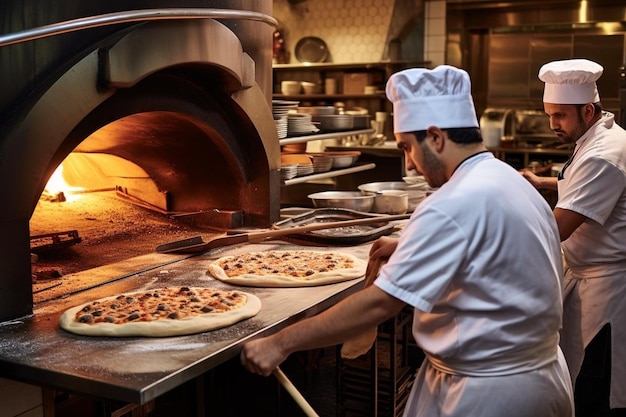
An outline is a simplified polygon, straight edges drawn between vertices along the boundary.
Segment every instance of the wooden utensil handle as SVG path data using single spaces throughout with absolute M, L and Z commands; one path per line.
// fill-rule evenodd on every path
M 310 405 L 297 389 L 282 371 L 278 366 L 273 372 L 274 375 L 284 388 L 289 393 L 296 403 L 303 411 L 307 417 L 319 417 L 319 416 Z
M 393 215 L 377 217 L 347 220 L 332 222 L 322 222 L 301 226 L 266 231 L 252 232 L 248 233 L 249 239 L 250 241 L 274 237 L 319 230 L 368 224 L 384 222 L 396 220 L 408 219 L 411 214 L 403 214 L 401 215 Z

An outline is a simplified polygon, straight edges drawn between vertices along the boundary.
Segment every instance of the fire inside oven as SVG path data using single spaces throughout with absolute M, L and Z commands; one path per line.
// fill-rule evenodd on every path
M 0 290 L 4 294 L 12 294 L 0 305 L 0 321 L 29 314 L 32 309 L 31 278 L 50 279 L 57 274 L 87 269 L 100 263 L 112 262 L 121 256 L 153 252 L 156 245 L 201 231 L 248 227 L 266 227 L 278 218 L 280 200 L 279 145 L 271 110 L 271 26 L 260 22 L 238 22 L 231 26 L 213 19 L 151 21 L 113 34 L 93 46 L 93 51 L 76 50 L 76 55 L 66 59 L 56 79 L 40 91 L 36 101 L 25 99 L 22 117 L 7 117 L 10 123 L 3 126 L 0 171 L 3 188 L 13 204 L 0 209 L 0 221 L 5 231 L 0 243 Z M 39 49 L 31 43 L 0 48 L 8 56 Z M 40 263 L 31 268 L 31 252 L 39 253 Z M 92 247 L 82 252 L 75 247 Z M 49 256 L 54 249 L 59 258 Z M 56 272 L 55 264 L 65 264 Z

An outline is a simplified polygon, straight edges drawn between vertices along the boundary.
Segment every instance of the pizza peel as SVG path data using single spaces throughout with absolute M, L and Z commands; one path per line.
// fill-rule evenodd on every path
M 303 411 L 307 417 L 319 417 L 319 416 L 293 384 L 287 377 L 278 366 L 272 373 L 290 395 L 296 403 Z
M 408 219 L 412 214 L 403 214 L 401 215 L 391 215 L 349 220 L 345 220 L 333 222 L 321 222 L 288 228 L 235 234 L 225 234 L 212 237 L 205 241 L 199 236 L 168 243 L 157 246 L 156 251 L 160 253 L 193 253 L 204 252 L 212 249 L 234 245 L 249 242 L 260 241 L 272 238 L 280 237 L 312 231 L 384 222 L 388 221 Z

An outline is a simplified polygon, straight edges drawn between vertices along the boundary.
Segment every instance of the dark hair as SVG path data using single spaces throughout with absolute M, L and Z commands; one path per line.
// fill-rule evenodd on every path
M 474 127 L 468 127 L 464 128 L 455 128 L 441 129 L 448 132 L 448 136 L 453 142 L 462 144 L 467 143 L 479 143 L 483 140 L 479 129 Z M 418 142 L 422 142 L 426 138 L 427 134 L 427 130 L 423 130 L 419 131 L 411 132 L 416 138 Z
M 594 108 L 594 116 L 602 113 L 602 106 L 600 102 L 595 102 L 597 103 L 592 103 Z M 575 107 L 579 110 L 579 114 L 581 114 L 580 111 L 586 104 L 576 104 Z

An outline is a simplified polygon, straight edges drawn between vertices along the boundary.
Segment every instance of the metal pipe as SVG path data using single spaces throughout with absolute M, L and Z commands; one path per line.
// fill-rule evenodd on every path
M 171 9 L 149 9 L 129 11 L 110 13 L 65 21 L 12 33 L 0 36 L 0 47 L 2 47 L 61 34 L 92 28 L 124 23 L 143 21 L 210 18 L 211 19 L 239 19 L 259 21 L 278 28 L 278 23 L 276 19 L 266 14 L 256 12 L 225 9 L 207 9 L 175 8 Z

